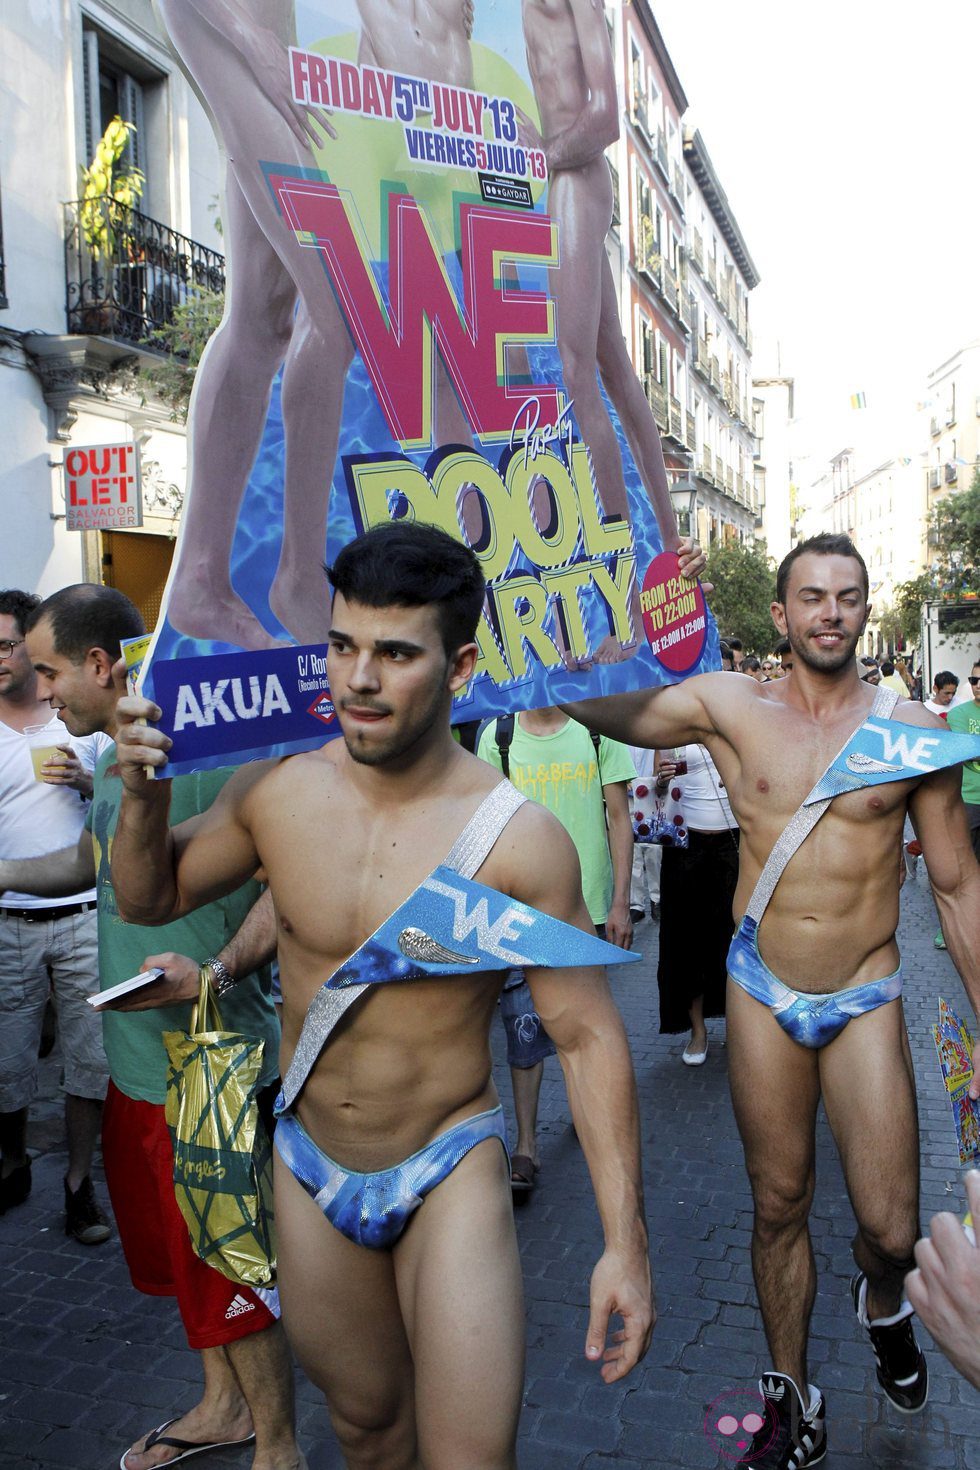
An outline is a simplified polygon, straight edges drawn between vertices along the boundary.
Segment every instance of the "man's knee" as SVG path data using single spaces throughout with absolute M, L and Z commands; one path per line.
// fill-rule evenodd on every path
M 345 1463 L 352 1470 L 414 1470 L 417 1460 L 414 1416 L 408 1403 L 388 1412 L 367 1410 L 348 1405 L 341 1409 L 331 1403 L 330 1410 L 332 1424 L 343 1453 Z
M 858 1230 L 853 1242 L 853 1249 L 856 1257 L 863 1255 L 865 1264 L 869 1256 L 878 1262 L 881 1268 L 886 1271 L 907 1273 L 914 1268 L 914 1246 L 921 1233 L 917 1218 L 900 1219 L 890 1215 L 876 1222 L 859 1222 Z
M 812 1173 L 803 1180 L 775 1179 L 761 1173 L 750 1175 L 755 1212 L 755 1230 L 757 1235 L 764 1238 L 803 1228 L 809 1216 L 814 1192 L 814 1177 Z

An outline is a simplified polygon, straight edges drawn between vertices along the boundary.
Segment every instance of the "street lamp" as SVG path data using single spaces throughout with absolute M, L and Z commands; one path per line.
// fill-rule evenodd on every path
M 670 488 L 670 496 L 675 513 L 678 519 L 680 534 L 686 536 L 691 534 L 697 499 L 697 488 L 693 478 L 676 479 Z

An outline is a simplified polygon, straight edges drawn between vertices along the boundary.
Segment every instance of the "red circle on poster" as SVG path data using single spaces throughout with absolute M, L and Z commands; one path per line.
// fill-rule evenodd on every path
M 651 651 L 665 669 L 678 674 L 687 673 L 697 665 L 703 653 L 707 637 L 707 612 L 704 596 L 699 583 L 680 576 L 677 555 L 664 551 L 650 562 L 643 580 L 640 600 L 644 631 Z

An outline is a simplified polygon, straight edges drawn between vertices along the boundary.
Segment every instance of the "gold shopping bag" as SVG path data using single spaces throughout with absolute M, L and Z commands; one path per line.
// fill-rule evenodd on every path
M 201 1259 L 231 1280 L 253 1286 L 267 1286 L 275 1280 L 276 1263 L 270 1142 L 256 1102 L 263 1061 L 264 1043 L 224 1029 L 205 966 L 202 971 L 200 996 L 191 1013 L 189 1032 L 165 1032 L 162 1037 L 170 1060 L 165 1111 L 173 1146 L 175 1195 L 195 1250 Z

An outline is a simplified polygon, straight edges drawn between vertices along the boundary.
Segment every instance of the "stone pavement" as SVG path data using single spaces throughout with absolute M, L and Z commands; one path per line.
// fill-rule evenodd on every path
M 723 1022 L 711 1023 L 711 1052 L 703 1069 L 681 1066 L 682 1039 L 656 1036 L 656 925 L 646 921 L 636 934 L 645 962 L 618 972 L 613 983 L 630 1032 L 640 1087 L 648 1210 L 661 1313 L 648 1357 L 625 1383 L 607 1389 L 583 1356 L 589 1274 L 601 1241 L 582 1154 L 570 1129 L 558 1065 L 548 1063 L 542 1097 L 542 1170 L 536 1195 L 517 1215 L 527 1292 L 528 1362 L 519 1456 L 521 1470 L 637 1470 L 730 1465 L 704 1431 L 707 1409 L 724 1391 L 750 1387 L 767 1365 L 749 1265 L 751 1209 L 727 1088 Z M 62 1235 L 61 1181 L 65 1165 L 55 1055 L 44 1064 L 45 1094 L 35 1110 L 31 1142 L 39 1151 L 31 1201 L 0 1219 L 0 1250 L 5 1267 L 0 1338 L 0 1467 L 7 1470 L 111 1470 L 134 1437 L 193 1402 L 199 1373 L 170 1302 L 138 1296 L 130 1285 L 117 1242 L 88 1250 Z M 812 1340 L 811 1371 L 828 1397 L 831 1469 L 980 1470 L 980 1398 L 934 1350 L 929 1353 L 933 1384 L 927 1411 L 906 1421 L 878 1393 L 870 1349 L 856 1325 L 849 1301 L 851 1215 L 829 1129 L 821 1117 L 813 1237 L 820 1277 Z M 963 994 L 948 957 L 932 948 L 937 918 L 922 873 L 903 890 L 901 941 L 907 971 L 906 1002 L 920 1092 L 924 1220 L 939 1208 L 962 1209 L 960 1172 L 928 1027 L 940 992 L 962 1007 Z M 339 1470 L 341 1463 L 319 1395 L 301 1378 L 298 1389 L 300 1436 L 312 1470 Z M 202 1455 L 196 1466 L 248 1470 L 248 1452 Z M 510 1100 L 498 1034 L 495 1049 L 502 1096 Z

